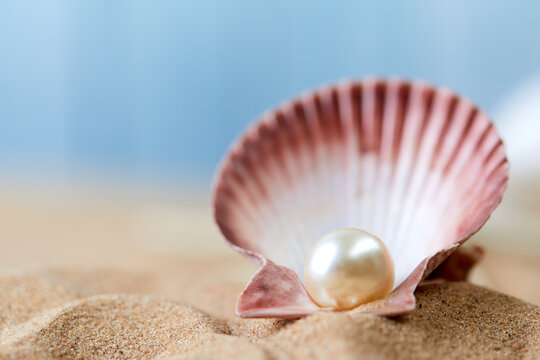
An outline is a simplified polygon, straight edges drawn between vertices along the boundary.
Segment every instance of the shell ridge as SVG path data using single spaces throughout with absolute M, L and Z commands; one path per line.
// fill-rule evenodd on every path
M 351 110 L 351 124 L 350 124 L 352 131 L 350 138 L 350 155 L 350 172 L 349 176 L 351 184 L 350 183 L 351 192 L 349 200 L 351 204 L 350 206 L 351 210 L 348 226 L 353 226 L 359 217 L 358 201 L 354 201 L 364 195 L 363 194 L 358 175 L 363 163 L 362 156 L 359 156 L 362 149 L 362 111 L 361 111 L 363 100 L 363 88 L 361 84 L 351 84 L 350 100 Z
M 340 108 L 341 119 L 344 136 L 345 159 L 344 163 L 345 171 L 345 188 L 343 201 L 346 214 L 346 226 L 349 227 L 353 225 L 356 212 L 354 207 L 355 203 L 354 198 L 355 200 L 356 168 L 357 161 L 355 151 L 357 146 L 354 135 L 356 131 L 354 124 L 354 113 L 352 101 L 353 91 L 350 83 L 343 83 L 338 89 L 338 99 L 337 103 Z
M 431 175 L 430 166 L 434 154 L 438 152 L 439 142 L 442 133 L 445 129 L 455 107 L 455 104 L 450 93 L 438 93 L 436 96 L 433 111 L 427 119 L 425 124 L 425 128 L 420 130 L 424 132 L 419 138 L 420 140 L 417 146 L 417 159 L 412 170 L 412 176 L 405 202 L 403 212 L 404 216 L 396 238 L 397 247 L 396 252 L 401 259 L 408 259 L 400 261 L 396 259 L 396 263 L 404 265 L 400 268 L 399 264 L 396 268 L 402 271 L 397 273 L 397 281 L 398 285 L 412 269 L 428 253 L 419 254 L 411 253 L 413 247 L 409 246 L 407 239 L 423 239 L 417 233 L 423 229 L 418 229 L 417 224 L 425 222 L 414 218 L 413 208 L 419 204 L 426 189 L 426 183 Z
M 296 101 L 294 107 L 294 114 L 297 121 L 302 132 L 302 137 L 305 143 L 305 148 L 302 152 L 304 156 L 304 160 L 306 168 L 306 173 L 317 173 L 317 162 L 315 158 L 315 146 L 311 127 L 309 126 L 304 103 L 301 101 Z M 306 176 L 307 188 L 306 192 L 307 192 L 306 198 L 311 199 L 312 203 L 317 196 L 317 187 L 313 177 Z M 312 218 L 307 219 L 307 227 L 312 229 L 315 225 Z M 306 240 L 308 238 L 307 234 L 303 240 L 304 248 L 307 248 Z M 305 207 L 312 205 L 305 201 L 304 202 Z
M 375 171 L 375 184 L 374 217 L 373 232 L 382 238 L 384 234 L 383 216 L 385 209 L 385 201 L 388 184 L 388 172 L 389 158 L 391 154 L 392 142 L 388 136 L 393 134 L 393 122 L 392 115 L 395 115 L 395 100 L 392 95 L 394 95 L 392 91 L 393 87 L 391 81 L 387 84 L 379 80 L 376 84 L 376 90 L 375 121 L 378 125 L 378 132 L 376 135 L 378 139 L 377 160 Z M 385 242 L 384 237 L 381 241 Z
M 475 198 L 470 196 L 463 198 L 467 192 L 467 190 L 460 193 L 452 189 L 456 183 L 469 184 L 474 187 L 474 180 L 478 177 L 468 174 L 468 165 L 465 160 L 471 153 L 473 146 L 465 147 L 460 145 L 465 141 L 466 136 L 472 144 L 479 140 L 474 138 L 482 136 L 482 124 L 477 126 L 481 131 L 469 132 L 465 131 L 461 134 L 461 138 L 455 146 L 454 153 L 458 153 L 450 172 L 446 171 L 447 177 L 447 181 L 441 184 L 441 191 L 447 195 L 442 199 L 441 204 L 445 214 L 446 212 L 450 219 L 454 218 L 464 211 L 467 207 L 468 203 L 467 198 L 471 199 Z M 457 202 L 448 195 L 453 193 L 459 196 L 458 206 L 451 207 Z M 471 115 L 467 121 L 470 123 L 477 113 L 476 109 L 472 109 Z M 444 167 L 448 169 L 448 162 Z M 483 121 L 477 121 L 477 123 L 481 123 Z M 470 185 L 466 185 L 466 190 Z M 445 170 L 441 171 L 444 175 Z M 460 208 L 459 204 L 463 204 Z
M 397 232 L 400 223 L 397 215 L 403 207 L 404 198 L 406 195 L 406 188 L 410 182 L 412 175 L 412 167 L 411 162 L 413 161 L 416 129 L 418 124 L 414 119 L 422 116 L 420 102 L 422 99 L 423 88 L 419 86 L 411 88 L 410 100 L 411 105 L 405 107 L 402 134 L 404 139 L 400 141 L 400 149 L 399 147 L 394 172 L 395 176 L 391 190 L 392 208 L 391 213 L 396 215 L 390 217 L 388 228 L 389 250 L 393 253 L 393 257 L 396 257 L 395 251 Z
M 451 103 L 445 120 L 445 124 L 442 128 L 434 155 L 431 159 L 430 171 L 425 175 L 427 175 L 422 186 L 424 190 L 420 193 L 416 203 L 418 204 L 417 212 L 421 215 L 427 216 L 434 210 L 430 208 L 430 204 L 436 203 L 440 203 L 440 213 L 447 213 L 444 210 L 450 198 L 449 194 L 457 193 L 451 190 L 455 189 L 451 176 L 444 176 L 444 168 L 448 162 L 455 148 L 459 144 L 468 111 L 471 105 L 464 101 L 455 102 L 454 99 L 457 99 L 454 94 L 451 98 Z M 430 222 L 426 221 L 424 225 L 417 221 L 414 225 L 417 229 L 420 223 L 423 229 L 430 237 L 435 239 L 439 229 L 436 222 Z M 433 248 L 445 247 L 445 237 L 437 237 L 441 240 L 432 243 Z
M 419 146 L 419 140 L 425 131 L 426 126 L 433 111 L 435 93 L 422 85 L 418 85 L 412 95 L 411 106 L 408 111 L 403 134 L 406 141 L 402 141 L 402 149 L 397 166 L 397 173 L 402 180 L 396 194 L 393 195 L 400 200 L 395 202 L 399 204 L 398 210 L 403 213 L 408 201 L 407 196 L 413 180 L 415 164 L 418 158 Z M 390 236 L 393 242 L 391 249 L 394 253 L 394 260 L 398 255 L 396 248 L 399 238 L 400 230 L 404 225 L 405 220 L 402 216 L 397 223 L 392 225 L 393 232 Z M 422 119 L 418 122 L 416 119 Z
M 386 96 L 388 104 L 383 111 L 383 128 L 381 146 L 381 155 L 379 158 L 379 167 L 380 181 L 378 181 L 378 195 L 379 211 L 377 217 L 377 224 L 376 229 L 383 242 L 389 246 L 388 229 L 384 222 L 388 225 L 389 213 L 391 198 L 390 199 L 391 190 L 394 184 L 395 177 L 393 176 L 396 166 L 394 160 L 394 147 L 397 124 L 399 116 L 398 109 L 400 105 L 400 99 L 399 94 L 400 82 L 393 81 L 388 84 L 386 91 Z
M 466 141 L 470 136 L 474 136 L 474 125 L 479 123 L 479 121 L 474 122 L 478 114 L 478 109 L 471 105 L 469 113 L 467 116 L 466 122 L 458 141 L 453 147 L 452 152 L 449 159 L 442 170 L 443 174 L 447 174 L 459 159 L 459 155 L 465 151 L 467 147 L 463 144 L 471 143 Z
M 287 201 L 282 203 L 285 208 L 289 207 L 294 208 L 298 206 L 299 199 L 302 195 L 302 187 L 295 185 L 295 179 L 299 178 L 297 171 L 297 164 L 295 164 L 295 160 L 291 154 L 295 149 L 292 141 L 290 121 L 285 115 L 285 111 L 277 110 L 273 121 L 276 123 L 276 130 L 278 142 L 277 147 L 284 150 L 279 152 L 280 167 L 287 175 L 283 189 L 288 189 Z M 301 234 L 301 225 L 297 218 L 298 214 L 293 212 L 289 212 L 289 219 L 283 221 L 290 229 L 289 239 L 305 239 Z M 296 263 L 296 259 L 302 259 L 302 244 L 298 241 L 290 241 L 291 245 L 294 251 L 292 255 L 292 264 Z M 280 214 L 286 213 L 285 209 L 278 209 Z
M 361 123 L 362 122 L 361 142 L 365 144 L 362 155 L 365 159 L 362 164 L 360 175 L 360 182 L 364 199 L 369 196 L 368 200 L 362 201 L 359 215 L 359 219 L 363 219 L 361 226 L 369 232 L 374 232 L 373 227 L 372 212 L 369 207 L 373 194 L 367 191 L 372 189 L 376 175 L 375 167 L 376 163 L 375 154 L 373 150 L 374 146 L 374 128 L 373 123 L 374 121 L 375 103 L 374 84 L 375 80 L 367 80 L 364 86 Z
M 280 149 L 279 145 L 282 139 L 276 138 L 276 134 L 279 128 L 277 114 L 273 113 L 267 113 L 264 118 L 264 127 L 260 129 L 260 136 L 266 138 L 264 147 L 266 158 L 264 164 L 259 164 L 266 167 L 266 180 L 269 184 L 270 191 L 272 198 L 280 198 L 281 194 L 279 190 L 288 188 L 288 183 L 292 183 L 292 178 L 285 166 L 282 151 L 277 151 Z M 291 228 L 287 226 L 287 219 L 282 219 L 283 210 L 278 207 L 279 202 L 273 201 L 261 205 L 267 214 L 265 217 L 272 220 L 273 226 L 262 231 L 269 231 L 266 235 L 270 239 L 280 235 L 278 229 L 287 229 L 287 234 L 280 234 L 286 238 L 292 238 Z M 278 260 L 293 264 L 295 260 L 295 254 L 289 251 L 288 244 L 284 243 L 273 244 L 267 240 L 266 245 L 274 245 L 270 248 L 264 247 L 264 253 L 273 253 Z M 285 170 L 285 176 L 279 176 L 281 170 Z
M 397 82 L 396 87 L 395 102 L 396 100 L 395 111 L 395 116 L 390 116 L 390 120 L 394 123 L 391 136 L 391 152 L 389 161 L 391 164 L 389 168 L 388 190 L 385 192 L 386 198 L 385 210 L 383 216 L 387 221 L 387 225 L 383 230 L 382 236 L 388 247 L 393 246 L 392 232 L 393 224 L 395 218 L 396 208 L 395 194 L 399 185 L 398 180 L 396 175 L 398 171 L 399 163 L 400 147 L 402 143 L 401 137 L 403 133 L 405 120 L 409 98 L 410 87 L 405 86 L 404 82 Z
M 287 166 L 294 178 L 306 181 L 306 177 L 301 175 L 307 172 L 304 166 L 302 146 L 298 143 L 294 144 L 294 137 L 298 138 L 297 141 L 301 141 L 298 132 L 298 128 L 295 124 L 298 120 L 293 110 L 293 103 L 283 111 L 284 120 L 288 128 L 287 144 L 289 148 L 293 148 L 297 155 L 296 157 L 290 156 L 287 157 Z M 292 222 L 296 224 L 293 239 L 299 239 L 296 251 L 296 257 L 300 262 L 296 265 L 298 269 L 306 255 L 305 249 L 309 248 L 306 240 L 310 238 L 306 232 L 311 223 L 306 226 L 301 226 L 306 220 L 302 221 L 302 214 L 296 213 L 291 214 L 296 219 Z M 306 207 L 306 199 L 310 199 L 309 194 L 309 183 L 308 186 L 295 185 L 296 191 L 292 191 L 293 195 L 291 202 L 295 208 L 299 208 Z M 302 274 L 297 270 L 298 275 Z

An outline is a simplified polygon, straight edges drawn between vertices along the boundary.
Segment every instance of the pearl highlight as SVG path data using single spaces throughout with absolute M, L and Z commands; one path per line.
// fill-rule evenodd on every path
M 305 262 L 304 273 L 305 286 L 313 301 L 321 307 L 331 307 L 340 310 L 346 310 L 385 297 L 392 289 L 394 281 L 394 266 L 392 258 L 387 248 L 379 238 L 363 230 L 352 228 L 343 228 L 328 233 L 321 238 L 313 247 Z

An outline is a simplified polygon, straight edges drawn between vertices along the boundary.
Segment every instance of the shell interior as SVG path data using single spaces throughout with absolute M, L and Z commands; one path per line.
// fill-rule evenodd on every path
M 433 88 L 425 84 L 393 80 L 387 81 L 374 79 L 362 82 L 344 83 L 307 94 L 266 114 L 250 128 L 234 146 L 226 158 L 217 181 L 214 200 L 216 221 L 227 240 L 237 247 L 263 255 L 275 263 L 292 268 L 302 280 L 304 261 L 313 244 L 325 233 L 342 227 L 353 227 L 363 229 L 379 237 L 387 245 L 395 264 L 395 287 L 399 286 L 423 260 L 467 238 L 481 226 L 501 199 L 507 180 L 508 166 L 501 140 L 487 116 L 470 102 L 447 90 Z

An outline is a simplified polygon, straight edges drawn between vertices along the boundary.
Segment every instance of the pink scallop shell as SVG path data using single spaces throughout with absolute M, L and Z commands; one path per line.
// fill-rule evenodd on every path
M 226 156 L 216 179 L 213 203 L 215 220 L 228 243 L 235 249 L 260 266 L 238 299 L 237 314 L 242 317 L 267 317 L 296 318 L 324 310 L 313 303 L 302 282 L 305 257 L 312 246 L 322 235 L 337 228 L 356 227 L 377 235 L 385 242 L 395 262 L 395 287 L 387 297 L 351 310 L 385 315 L 397 315 L 412 312 L 415 307 L 414 291 L 420 281 L 483 225 L 500 202 L 508 180 L 508 164 L 501 139 L 487 116 L 469 101 L 445 89 L 435 88 L 425 83 L 394 80 L 369 79 L 361 82 L 347 82 L 310 92 L 264 115 L 242 135 Z

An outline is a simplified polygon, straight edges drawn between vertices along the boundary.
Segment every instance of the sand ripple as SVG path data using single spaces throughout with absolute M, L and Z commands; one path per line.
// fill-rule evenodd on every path
M 353 359 L 361 357 L 384 359 L 401 358 L 419 359 L 426 358 L 512 358 L 533 359 L 540 354 L 540 311 L 538 307 L 508 296 L 466 283 L 447 283 L 425 287 L 417 293 L 419 307 L 414 314 L 393 319 L 350 313 L 319 314 L 296 321 L 262 320 L 240 320 L 230 310 L 237 292 L 227 285 L 208 285 L 189 291 L 187 297 L 177 296 L 175 300 L 154 296 L 131 294 L 89 294 L 69 282 L 53 281 L 50 276 L 5 276 L 0 278 L 0 359 L 204 359 L 223 358 L 246 359 Z M 109 278 L 106 291 L 94 283 L 93 292 L 113 292 L 115 287 Z M 186 297 L 194 304 L 199 304 L 198 308 L 185 303 Z M 137 281 L 135 274 L 129 281 Z

